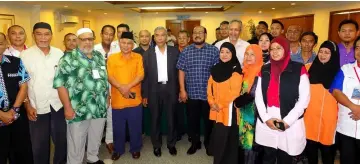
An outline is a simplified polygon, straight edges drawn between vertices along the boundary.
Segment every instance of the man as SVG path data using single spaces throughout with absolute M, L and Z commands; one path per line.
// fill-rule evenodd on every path
M 0 72 L 0 80 L 2 81 L 0 84 L 0 99 L 2 100 L 0 104 L 0 143 L 1 147 L 0 152 L 0 163 L 6 164 L 9 159 L 11 164 L 33 164 L 30 136 L 29 132 L 28 121 L 26 117 L 26 112 L 21 106 L 26 97 L 27 91 L 27 82 L 30 78 L 21 60 L 16 57 L 2 55 L 7 47 L 6 35 L 0 32 L 0 63 L 1 67 Z
M 184 112 L 185 106 L 186 104 L 182 102 L 178 102 L 176 106 L 177 107 L 176 114 L 176 121 L 177 141 L 179 141 L 182 139 L 182 135 L 184 135 L 185 131 L 185 127 L 184 129 L 185 123 L 185 117 Z M 181 53 L 187 46 L 188 46 L 190 41 L 190 37 L 189 33 L 185 30 L 183 30 L 178 33 L 178 48 Z M 189 137 L 188 140 L 191 140 Z
M 172 32 L 171 29 L 167 29 L 167 36 L 168 34 L 167 39 L 167 45 L 171 46 L 175 46 L 176 42 L 176 38 L 173 34 L 172 36 Z
M 112 42 L 111 45 L 112 46 L 114 47 L 114 52 L 112 53 L 119 53 L 121 51 L 120 48 L 119 41 L 121 37 L 123 31 L 124 32 L 128 32 L 130 31 L 130 27 L 126 24 L 122 24 L 124 23 L 120 24 L 117 27 L 117 36 L 118 40 Z M 137 46 L 135 42 L 134 43 L 134 48 L 138 47 Z
M 318 36 L 313 32 L 305 32 L 301 35 L 300 39 L 301 49 L 297 54 L 291 55 L 291 60 L 297 62 L 304 64 L 312 63 L 316 57 L 316 53 L 314 51 L 314 47 L 316 47 L 318 39 Z
M 221 36 L 220 27 L 216 28 L 216 41 L 211 44 L 214 45 L 219 41 L 221 40 Z
M 220 31 L 221 37 L 220 41 L 221 40 L 228 38 L 229 34 L 229 23 L 228 21 L 224 21 L 220 23 Z
M 77 41 L 78 48 L 71 53 L 66 53 L 59 63 L 53 83 L 53 87 L 57 89 L 62 103 L 64 106 L 65 119 L 67 120 L 67 143 L 68 147 L 67 162 L 69 164 L 79 164 L 83 162 L 85 147 L 86 142 L 87 144 L 87 164 L 104 164 L 104 162 L 99 160 L 98 153 L 104 127 L 106 119 L 107 109 L 109 102 L 109 88 L 107 80 L 107 72 L 104 57 L 98 52 L 93 50 L 94 42 L 94 35 L 90 28 L 82 28 L 77 31 L 78 40 Z
M 189 33 L 185 30 L 181 30 L 178 34 L 178 48 L 181 53 L 183 51 L 185 47 L 187 47 L 190 41 L 190 37 Z
M 100 36 L 102 40 L 101 43 L 97 44 L 94 46 L 94 50 L 100 52 L 105 59 L 106 61 L 110 55 L 114 53 L 115 49 L 115 46 L 111 46 L 112 41 L 114 40 L 115 34 L 115 27 L 111 25 L 106 25 L 102 27 Z M 112 109 L 110 105 L 107 111 L 106 131 L 105 136 L 106 148 L 107 148 L 110 154 L 114 153 L 113 152 L 114 147 L 113 142 L 113 137 L 112 118 Z
M 211 131 L 213 126 L 213 122 L 209 120 L 209 115 L 210 109 L 209 105 L 207 101 L 207 86 L 208 80 L 210 76 L 210 68 L 214 65 L 219 61 L 219 51 L 216 47 L 206 43 L 205 42 L 207 34 L 206 28 L 202 26 L 196 26 L 193 30 L 193 39 L 194 43 L 185 48 L 181 53 L 177 65 L 178 70 L 179 68 L 179 77 L 180 91 L 179 98 L 181 102 L 187 102 L 188 123 L 188 127 L 189 135 L 191 138 L 192 143 L 190 147 L 186 153 L 190 155 L 195 153 L 199 149 L 201 149 L 200 132 L 200 125 L 201 117 L 203 117 L 205 127 L 204 138 L 204 143 L 206 150 L 207 154 L 210 155 L 208 148 Z
M 241 65 L 242 66 L 243 66 L 244 54 L 246 49 L 249 44 L 249 43 L 239 38 L 240 35 L 242 30 L 242 22 L 239 20 L 232 20 L 230 23 L 229 33 L 229 37 L 223 40 L 218 42 L 215 46 L 220 50 L 221 45 L 225 42 L 229 42 L 233 44 L 236 49 L 236 55 Z
M 353 62 L 355 61 L 354 54 L 354 50 L 353 45 L 356 38 L 359 34 L 359 26 L 357 22 L 353 20 L 349 19 L 345 19 L 347 20 L 343 20 L 339 25 L 338 30 L 339 39 L 340 37 L 341 41 L 342 42 L 338 43 L 338 44 L 340 56 L 340 66 L 341 66 L 348 63 Z
M 25 31 L 23 27 L 18 25 L 14 25 L 10 27 L 9 27 L 7 33 L 10 42 L 10 46 L 6 49 L 4 53 L 5 55 L 19 57 L 21 52 L 27 48 L 27 47 L 25 44 L 26 39 L 27 37 Z
M 293 55 L 298 54 L 301 50 L 300 40 L 300 36 L 302 33 L 302 28 L 298 25 L 290 25 L 287 30 L 286 35 L 286 37 L 290 43 L 291 55 Z
M 283 23 L 277 20 L 273 20 L 271 26 L 270 33 L 274 38 L 283 34 L 284 32 L 284 27 Z
M 248 43 L 253 44 L 258 44 L 260 35 L 263 33 L 268 32 L 268 24 L 264 21 L 259 21 L 259 22 L 256 28 L 255 33 L 255 37 L 254 37 L 250 40 L 248 40 Z
M 140 42 L 139 47 L 136 48 L 132 51 L 135 52 L 143 56 L 143 55 L 145 52 L 146 51 L 150 48 L 150 39 L 151 35 L 149 31 L 147 30 L 141 30 L 139 33 L 139 40 Z
M 140 152 L 142 145 L 142 120 L 142 109 L 141 86 L 141 82 L 144 76 L 144 72 L 142 56 L 139 54 L 132 52 L 133 46 L 133 34 L 130 32 L 123 32 L 120 41 L 121 52 L 112 55 L 107 62 L 108 73 L 109 81 L 112 86 L 111 90 L 112 100 L 111 102 L 113 118 L 114 139 L 115 149 L 111 160 L 118 160 L 125 152 L 126 122 L 128 123 L 130 135 L 130 151 L 134 159 L 138 159 L 140 156 Z
M 143 84 L 143 102 L 144 106 L 149 106 L 151 117 L 151 139 L 155 156 L 160 157 L 161 155 L 162 138 L 160 133 L 160 122 L 163 110 L 166 113 L 168 126 L 167 133 L 167 147 L 171 155 L 175 156 L 177 153 L 175 146 L 176 142 L 175 119 L 176 110 L 175 105 L 178 99 L 178 73 L 176 67 L 179 51 L 175 47 L 166 45 L 167 35 L 167 30 L 163 27 L 157 27 L 154 31 L 156 46 L 146 51 L 143 57 L 145 74 L 145 78 Z
M 25 106 L 29 120 L 30 131 L 34 162 L 36 164 L 48 164 L 50 159 L 50 136 L 55 146 L 53 162 L 55 164 L 61 164 L 66 163 L 67 148 L 66 133 L 66 124 L 64 116 L 64 109 L 58 95 L 57 90 L 52 88 L 54 75 L 55 75 L 55 70 L 60 59 L 63 55 L 63 53 L 60 49 L 50 46 L 50 43 L 52 39 L 52 31 L 51 27 L 48 23 L 40 22 L 34 25 L 33 30 L 33 35 L 36 45 L 33 46 L 23 51 L 20 56 L 31 78 L 28 84 L 28 101 L 25 101 Z
M 69 33 L 64 36 L 64 41 L 63 41 L 65 48 L 65 49 L 64 53 L 69 52 L 70 52 L 75 49 L 77 45 L 76 46 L 76 42 L 77 38 L 76 35 L 72 33 Z

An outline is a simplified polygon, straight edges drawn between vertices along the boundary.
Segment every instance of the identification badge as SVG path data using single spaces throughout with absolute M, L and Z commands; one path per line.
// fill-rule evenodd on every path
M 101 66 L 101 69 L 105 70 L 107 68 L 105 66 Z
M 100 77 L 99 71 L 97 70 L 92 70 L 92 75 L 94 79 L 99 79 Z
M 352 98 L 353 99 L 360 100 L 360 86 L 356 87 L 355 87 L 352 93 L 351 99 Z

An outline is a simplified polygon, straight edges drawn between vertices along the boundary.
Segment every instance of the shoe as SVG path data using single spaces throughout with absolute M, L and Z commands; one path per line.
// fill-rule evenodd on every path
M 160 157 L 161 155 L 161 148 L 154 148 L 154 151 L 153 152 L 156 157 Z
M 112 143 L 108 143 L 110 144 L 106 144 L 106 147 L 109 153 L 109 154 L 113 154 L 114 148 L 114 144 Z
M 177 155 L 177 149 L 174 147 L 168 147 L 169 153 L 173 156 Z
M 96 161 L 98 162 L 92 162 L 94 163 L 88 162 L 86 163 L 89 164 L 106 164 L 101 160 Z
M 136 152 L 132 153 L 133 160 L 134 159 L 139 159 L 141 154 L 139 153 L 141 152 Z
M 115 161 L 119 159 L 121 155 L 119 154 L 121 153 L 118 153 L 114 152 L 111 157 L 111 159 Z
M 187 153 L 188 155 L 192 155 L 192 154 L 196 153 L 197 150 L 201 149 L 201 142 L 197 143 L 199 144 L 192 144 L 190 148 L 188 149 Z

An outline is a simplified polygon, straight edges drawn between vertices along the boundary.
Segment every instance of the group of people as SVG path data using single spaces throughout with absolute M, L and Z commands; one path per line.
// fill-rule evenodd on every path
M 94 45 L 95 35 L 90 28 L 81 28 L 75 33 L 66 34 L 64 38 L 65 52 L 49 45 L 52 39 L 52 28 L 48 23 L 40 22 L 34 24 L 32 34 L 36 44 L 28 48 L 25 44 L 27 35 L 23 27 L 15 24 L 8 29 L 7 35 L 0 33 L 0 146 L 0 163 L 23 164 L 47 164 L 50 159 L 50 137 L 55 145 L 53 164 L 81 164 L 86 150 L 86 163 L 99 164 L 105 163 L 97 157 L 103 136 L 113 160 L 118 160 L 125 152 L 125 144 L 128 137 L 130 142 L 130 152 L 135 160 L 140 158 L 143 144 L 143 108 L 149 108 L 151 116 L 151 139 L 154 155 L 160 158 L 162 145 L 161 116 L 165 114 L 167 122 L 167 149 L 172 156 L 177 155 L 176 143 L 187 132 L 191 145 L 186 154 L 192 155 L 203 146 L 200 138 L 201 120 L 204 119 L 204 145 L 207 155 L 214 157 L 214 164 L 232 164 L 236 163 L 249 164 L 288 164 L 300 159 L 301 156 L 307 157 L 310 164 L 318 164 L 318 150 L 320 150 L 323 164 L 333 164 L 336 150 L 340 150 L 340 163 L 355 164 L 360 162 L 356 152 L 360 152 L 360 134 L 357 130 L 360 117 L 360 74 L 360 45 L 359 28 L 357 22 L 352 20 L 345 20 L 340 23 L 338 31 L 341 42 L 337 44 L 329 40 L 320 45 L 318 53 L 314 52 L 318 39 L 314 32 L 303 31 L 299 25 L 290 25 L 283 36 L 285 30 L 282 22 L 274 20 L 269 28 L 266 22 L 260 21 L 256 28 L 255 37 L 248 41 L 241 40 L 242 24 L 241 20 L 223 21 L 216 30 L 217 39 L 212 45 L 206 43 L 207 31 L 204 26 L 196 26 L 192 31 L 192 36 L 185 30 L 180 31 L 177 38 L 172 35 L 170 30 L 160 26 L 153 30 L 154 43 L 149 30 L 140 30 L 138 46 L 127 23 L 116 26 L 104 25 L 100 32 L 101 43 Z M 187 131 L 183 128 L 187 117 Z M 186 116 L 182 111 L 186 107 Z

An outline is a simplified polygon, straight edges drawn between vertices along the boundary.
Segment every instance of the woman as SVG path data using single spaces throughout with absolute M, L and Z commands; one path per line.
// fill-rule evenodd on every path
M 259 73 L 263 64 L 262 54 L 262 50 L 259 45 L 251 44 L 246 49 L 244 57 L 243 70 L 244 77 L 243 80 L 241 92 L 241 96 L 234 100 L 236 108 L 240 108 L 239 127 L 239 140 L 240 144 L 239 155 L 239 163 L 244 164 L 251 164 L 255 163 L 256 156 L 256 152 L 253 151 L 253 146 L 255 123 L 255 109 L 254 102 L 256 83 L 256 77 Z
M 262 50 L 263 54 L 263 60 L 264 64 L 266 64 L 270 62 L 270 58 L 269 53 L 270 42 L 271 42 L 273 38 L 271 34 L 269 33 L 262 33 L 259 38 L 259 43 L 258 43 Z
M 263 146 L 264 150 L 263 163 L 266 164 L 291 164 L 294 156 L 301 154 L 305 148 L 306 142 L 303 114 L 308 105 L 310 96 L 310 86 L 307 72 L 303 64 L 290 61 L 290 48 L 289 43 L 285 38 L 280 36 L 272 40 L 270 47 L 270 64 L 264 65 L 259 75 L 258 80 L 255 97 L 255 101 L 259 116 L 256 123 L 255 134 L 255 142 Z
M 230 42 L 226 42 L 221 45 L 220 52 L 220 62 L 211 68 L 211 75 L 208 81 L 207 93 L 208 95 L 208 100 L 210 107 L 210 114 L 209 116 L 210 120 L 214 120 L 216 123 L 212 132 L 210 147 L 211 152 L 214 156 L 214 164 L 234 164 L 238 162 L 238 122 L 237 118 L 238 114 L 233 105 L 233 101 L 240 95 L 242 79 L 242 74 L 241 66 L 236 56 L 236 51 L 234 46 Z
M 357 120 L 360 120 L 360 77 L 360 36 L 354 41 L 355 62 L 343 65 L 340 70 L 337 74 L 329 90 L 338 102 L 338 106 L 339 110 L 338 114 L 336 140 L 340 153 L 340 164 L 360 164 L 360 158 L 359 154 L 360 150 L 360 122 Z
M 309 70 L 310 90 L 311 96 L 309 105 L 305 113 L 304 117 L 306 132 L 307 143 L 305 151 L 308 158 L 309 164 L 318 164 L 318 150 L 320 149 L 323 164 L 333 164 L 335 155 L 334 142 L 334 138 L 336 130 L 337 119 L 338 111 L 337 102 L 328 90 L 336 74 L 340 68 L 340 59 L 337 45 L 331 41 L 326 41 L 321 44 L 318 54 L 311 66 Z

